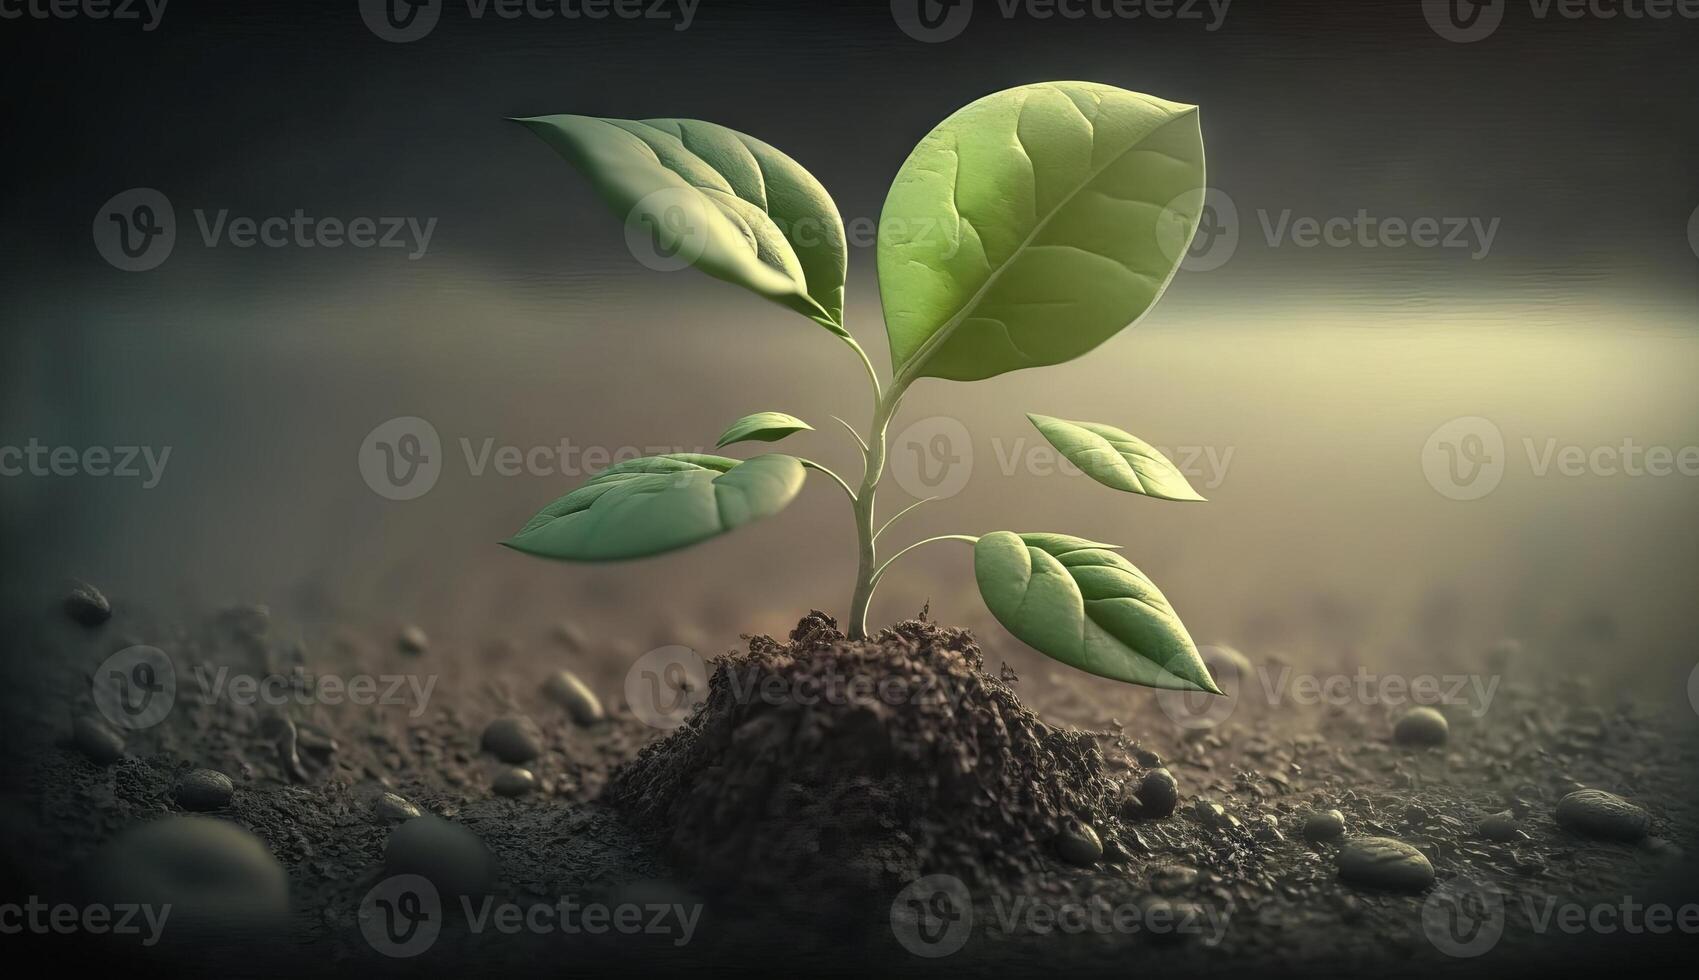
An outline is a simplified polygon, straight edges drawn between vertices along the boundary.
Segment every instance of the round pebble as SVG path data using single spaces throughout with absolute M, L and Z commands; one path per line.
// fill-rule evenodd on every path
M 1556 819 L 1559 825 L 1573 832 L 1595 838 L 1631 842 L 1645 838 L 1649 832 L 1650 818 L 1644 809 L 1616 795 L 1598 789 L 1583 789 L 1568 794 L 1560 800 L 1556 808 Z
M 250 928 L 286 922 L 289 909 L 288 876 L 262 840 L 228 820 L 199 816 L 170 816 L 124 832 L 96 854 L 86 871 L 92 895 L 102 903 L 171 907 L 168 934 L 177 935 L 182 928 Z
M 530 792 L 536 787 L 537 781 L 533 773 L 527 769 L 515 767 L 503 769 L 492 782 L 492 790 L 498 795 L 506 797 L 517 797 Z
M 577 675 L 568 670 L 560 670 L 550 675 L 543 687 L 544 694 L 551 700 L 567 709 L 574 721 L 581 726 L 590 726 L 605 720 L 605 711 L 598 697 Z
M 1431 707 L 1418 707 L 1412 709 L 1399 718 L 1394 727 L 1394 738 L 1400 745 L 1431 746 L 1443 745 L 1448 738 L 1449 726 L 1443 715 Z
M 1312 812 L 1307 818 L 1303 828 L 1303 837 L 1312 842 L 1323 842 L 1338 839 L 1345 831 L 1345 818 L 1341 811 L 1333 809 Z
M 185 809 L 196 811 L 210 811 L 226 806 L 233 796 L 234 788 L 231 778 L 220 772 L 209 769 L 194 769 L 183 776 L 175 787 L 174 798 Z
M 77 583 L 64 599 L 64 609 L 69 618 L 86 627 L 97 627 L 108 621 L 112 614 L 110 602 L 97 588 L 86 583 Z
M 502 761 L 511 764 L 521 764 L 537 758 L 542 753 L 542 737 L 537 725 L 528 717 L 515 715 L 497 719 L 489 724 L 483 732 L 481 743 L 484 749 Z
M 80 716 L 73 721 L 73 741 L 76 747 L 97 764 L 109 765 L 121 760 L 126 752 L 122 737 L 102 722 L 90 716 Z
M 1498 842 L 1509 842 L 1517 839 L 1519 831 L 1517 821 L 1508 810 L 1483 817 L 1477 825 L 1477 832 L 1481 837 Z
M 415 625 L 408 625 L 401 630 L 397 638 L 397 646 L 402 653 L 415 656 L 424 654 L 429 649 L 429 638 L 423 629 Z
M 1141 813 L 1148 818 L 1160 818 L 1169 816 L 1175 811 L 1179 798 L 1177 782 L 1171 772 L 1165 768 L 1156 768 L 1145 773 L 1137 790 L 1136 797 Z
M 376 801 L 373 808 L 374 815 L 381 822 L 409 820 L 421 816 L 420 811 L 415 805 L 400 795 L 390 792 L 384 792 Z
M 1096 831 L 1088 824 L 1082 821 L 1073 820 L 1067 822 L 1054 841 L 1058 855 L 1071 864 L 1083 867 L 1093 866 L 1103 857 L 1104 851 L 1103 845 Z
M 485 893 L 496 878 L 494 859 L 479 837 L 465 828 L 433 815 L 422 815 L 399 825 L 390 835 L 385 852 L 385 870 L 390 875 L 413 874 L 426 878 L 446 895 L 465 896 Z
M 1404 842 L 1388 838 L 1365 838 L 1349 842 L 1341 851 L 1337 862 L 1341 880 L 1360 886 L 1401 891 L 1420 891 L 1434 883 L 1435 874 L 1431 863 L 1417 848 Z

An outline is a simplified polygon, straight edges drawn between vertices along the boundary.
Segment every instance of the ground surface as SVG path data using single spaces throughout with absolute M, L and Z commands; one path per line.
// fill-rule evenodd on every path
M 14 618 L 4 680 L 5 793 L 0 808 L 9 894 L 86 899 L 81 883 L 121 831 L 183 810 L 173 790 L 191 767 L 215 768 L 234 781 L 234 797 L 210 813 L 255 833 L 288 873 L 289 918 L 224 942 L 140 952 L 122 945 L 45 939 L 75 954 L 198 974 L 498 968 L 529 975 L 606 961 L 628 967 L 754 964 L 809 971 L 1029 969 L 1205 975 L 1236 967 L 1272 972 L 1526 972 L 1594 958 L 1647 964 L 1691 955 L 1693 935 L 1650 936 L 1599 918 L 1571 934 L 1549 916 L 1571 902 L 1589 908 L 1697 902 L 1694 717 L 1650 716 L 1580 682 L 1519 682 L 1514 663 L 1481 663 L 1475 676 L 1501 680 L 1489 704 L 1445 705 L 1451 733 L 1443 747 L 1404 747 L 1390 737 L 1398 708 L 1361 695 L 1326 703 L 1265 690 L 1288 664 L 1253 663 L 1229 709 L 1166 700 L 1063 669 L 1023 650 L 982 655 L 972 635 L 911 621 L 876 645 L 845 644 L 827 618 L 805 617 L 792 637 L 758 638 L 710 684 L 707 707 L 680 731 L 664 734 L 624 697 L 627 664 L 569 643 L 523 650 L 496 643 L 473 657 L 403 652 L 388 631 L 339 628 L 339 641 L 308 653 L 259 608 L 228 610 L 187 626 L 121 607 L 112 621 L 90 630 L 51 610 Z M 435 946 L 413 961 L 379 956 L 361 929 L 361 902 L 385 877 L 385 845 L 398 822 L 374 812 L 385 791 L 474 832 L 496 859 L 495 896 L 521 905 L 558 900 L 702 908 L 688 944 L 671 935 L 475 934 L 451 913 Z M 74 717 L 94 715 L 90 683 L 104 659 L 137 641 L 169 651 L 180 692 L 164 721 L 123 735 L 125 759 L 100 765 L 72 737 Z M 229 696 L 202 697 L 221 666 L 249 674 L 434 678 L 424 705 L 402 691 L 394 704 L 249 706 Z M 1432 863 L 1440 891 L 1379 891 L 1339 881 L 1337 843 L 1303 839 L 1308 814 L 1339 809 L 1349 837 L 1390 837 L 1416 846 Z M 1553 821 L 1557 800 L 1580 785 L 1613 791 L 1646 808 L 1652 821 L 1647 840 L 1622 844 L 1575 835 Z M 490 788 L 504 766 L 479 745 L 486 723 L 517 712 L 535 719 L 542 736 L 534 792 L 506 799 Z M 836 673 L 909 679 L 898 698 L 804 703 L 794 681 Z M 581 726 L 540 688 L 552 669 L 574 668 L 607 704 L 608 720 Z M 927 920 L 921 956 L 904 947 L 937 895 L 905 890 L 916 877 L 940 874 L 972 912 Z M 1173 772 L 1181 798 L 1167 817 L 1122 807 L 1124 799 L 1158 765 Z M 1445 955 L 1432 916 L 1465 913 L 1457 941 L 1478 940 L 1470 914 L 1503 933 L 1479 959 Z M 1078 820 L 1112 843 L 1109 859 L 1084 868 L 1061 857 Z M 1509 810 L 1516 822 L 1511 840 L 1487 840 L 1477 829 L 1482 816 Z M 298 767 L 279 747 L 280 715 L 296 724 Z

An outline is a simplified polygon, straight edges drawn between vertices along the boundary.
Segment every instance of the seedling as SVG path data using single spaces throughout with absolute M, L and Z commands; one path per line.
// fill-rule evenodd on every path
M 815 461 L 773 452 L 745 460 L 681 452 L 620 462 L 546 507 L 506 544 L 522 553 L 583 562 L 639 558 L 685 547 L 779 512 L 796 497 L 811 470 L 837 483 L 850 499 L 858 535 L 860 560 L 847 622 L 851 638 L 865 638 L 869 600 L 893 562 L 924 544 L 952 540 L 971 544 L 978 587 L 991 613 L 1015 636 L 1054 659 L 1097 675 L 1152 687 L 1219 693 L 1179 617 L 1151 580 L 1108 545 L 1056 533 L 951 534 L 919 541 L 880 561 L 880 540 L 916 503 L 877 525 L 875 495 L 886 465 L 888 428 L 908 388 L 924 378 L 979 382 L 1011 371 L 1063 363 L 1089 352 L 1149 311 L 1171 281 L 1198 226 L 1204 199 L 1205 165 L 1197 108 L 1091 82 L 1056 82 L 1024 86 L 990 95 L 956 112 L 922 140 L 899 170 L 884 206 L 876 264 L 893 365 L 888 383 L 844 324 L 847 254 L 842 219 L 824 187 L 793 159 L 757 139 L 715 124 L 684 119 L 623 120 L 559 114 L 518 120 L 565 157 L 627 221 L 628 233 L 652 244 L 654 259 L 699 269 L 799 313 L 854 351 L 868 375 L 874 407 L 865 437 L 847 424 L 864 458 L 859 487 Z M 1145 442 L 1109 425 L 1030 415 L 1042 435 L 1093 480 L 1118 490 L 1171 500 L 1202 500 L 1175 466 Z M 763 412 L 733 422 L 716 446 L 780 440 L 812 426 L 782 412 Z

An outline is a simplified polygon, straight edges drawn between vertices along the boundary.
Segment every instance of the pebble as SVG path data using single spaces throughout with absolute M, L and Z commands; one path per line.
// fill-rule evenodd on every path
M 230 778 L 221 772 L 205 768 L 191 770 L 180 779 L 174 790 L 174 798 L 185 809 L 197 811 L 215 810 L 229 804 L 234 792 L 234 787 Z
M 1201 874 L 1194 868 L 1183 865 L 1162 865 L 1153 870 L 1150 877 L 1150 886 L 1154 892 L 1170 895 L 1179 894 L 1196 886 Z
M 399 795 L 391 792 L 384 792 L 378 798 L 373 807 L 374 816 L 381 822 L 409 820 L 421 816 L 420 810 L 411 802 Z
M 484 730 L 481 741 L 482 747 L 502 761 L 511 764 L 521 764 L 537 758 L 542 752 L 541 733 L 536 724 L 529 718 L 521 715 L 513 715 L 493 720 Z
M 1236 829 L 1240 826 L 1240 822 L 1236 816 L 1229 814 L 1221 804 L 1202 800 L 1198 800 L 1194 806 L 1193 815 L 1195 819 L 1204 824 L 1219 829 Z
M 605 720 L 605 711 L 598 697 L 576 674 L 568 670 L 558 670 L 545 681 L 543 692 L 549 699 L 566 708 L 576 724 L 587 727 Z
M 561 622 L 554 627 L 554 638 L 567 650 L 576 653 L 582 652 L 587 648 L 584 633 L 576 624 L 569 622 Z
M 1573 832 L 1596 838 L 1629 842 L 1638 841 L 1648 836 L 1650 817 L 1644 809 L 1616 795 L 1598 789 L 1583 789 L 1568 794 L 1558 802 L 1555 815 L 1559 825 Z
M 496 794 L 505 797 L 517 797 L 530 792 L 537 786 L 537 779 L 528 768 L 510 767 L 502 770 L 493 781 L 492 788 Z
M 288 920 L 289 900 L 287 874 L 262 840 L 228 820 L 194 815 L 172 815 L 126 831 L 97 853 L 87 871 L 94 897 L 106 905 L 129 904 L 171 909 L 168 939 L 186 926 L 250 929 L 261 922 L 283 924 Z
M 80 716 L 73 721 L 73 741 L 77 748 L 99 765 L 109 765 L 122 759 L 126 753 L 123 738 L 102 722 L 90 716 Z
M 1104 846 L 1095 830 L 1090 824 L 1075 819 L 1067 822 L 1055 840 L 1055 846 L 1058 854 L 1066 861 L 1077 866 L 1088 867 L 1095 865 L 1104 855 Z
M 426 878 L 446 895 L 465 896 L 484 894 L 495 880 L 495 860 L 479 837 L 464 827 L 433 815 L 422 815 L 401 824 L 391 833 L 386 846 L 384 860 L 386 872 L 391 875 L 414 874 Z
M 1517 821 L 1511 812 L 1507 810 L 1483 817 L 1477 825 L 1477 832 L 1481 837 L 1498 842 L 1509 842 L 1517 839 L 1519 832 Z
M 1177 782 L 1171 772 L 1165 768 L 1154 768 L 1145 773 L 1134 796 L 1137 816 L 1148 819 L 1158 819 L 1171 815 L 1177 806 L 1179 795 Z
M 405 654 L 416 656 L 424 654 L 429 649 L 429 639 L 424 630 L 416 625 L 408 625 L 403 628 L 398 635 L 397 642 L 398 649 Z
M 1403 891 L 1420 891 L 1434 883 L 1434 870 L 1428 859 L 1415 846 L 1389 838 L 1363 838 L 1351 842 L 1341 850 L 1338 860 L 1339 875 L 1342 880 L 1360 886 Z
M 1335 840 L 1344 833 L 1345 819 L 1341 811 L 1334 809 L 1311 812 L 1304 825 L 1303 834 L 1306 840 L 1317 843 Z
M 64 600 L 64 608 L 67 615 L 74 621 L 86 627 L 97 627 L 108 621 L 112 613 L 110 602 L 98 589 L 88 583 L 77 583 Z
M 1448 738 L 1449 726 L 1443 715 L 1431 707 L 1418 707 L 1412 709 L 1399 718 L 1394 727 L 1394 738 L 1400 745 L 1431 746 L 1443 745 Z

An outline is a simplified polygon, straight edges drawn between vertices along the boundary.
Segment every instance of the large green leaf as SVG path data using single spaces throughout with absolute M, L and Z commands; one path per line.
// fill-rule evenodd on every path
M 799 431 L 812 431 L 812 426 L 793 416 L 778 412 L 762 412 L 746 416 L 731 425 L 719 438 L 715 448 L 721 448 L 736 443 L 748 441 L 775 442 Z
M 1187 631 L 1164 596 L 1144 574 L 1118 554 L 1094 543 L 1060 535 L 997 532 L 980 537 L 975 546 L 975 574 L 988 609 L 1013 635 L 1053 659 L 1100 676 L 1156 688 L 1220 693 Z
M 1205 159 L 1196 108 L 1091 82 L 1052 82 L 1009 89 L 972 103 L 947 119 L 918 145 L 896 176 L 882 215 L 877 269 L 896 375 L 976 381 L 1018 369 L 1060 363 L 1088 352 L 1146 313 L 1169 284 L 1196 230 L 1204 201 Z
M 1153 447 L 1129 433 L 1114 427 L 1097 423 L 1065 420 L 1029 413 L 1028 417 L 1046 439 L 1068 459 L 1094 480 L 1115 489 L 1176 501 L 1204 501 L 1176 466 Z
M 626 120 L 567 115 L 518 119 L 587 176 L 597 191 L 626 221 L 646 224 L 671 255 L 674 251 L 708 274 L 739 285 L 802 314 L 841 335 L 847 255 L 842 218 L 826 189 L 801 165 L 766 143 L 714 123 L 677 119 Z
M 628 461 L 605 470 L 589 482 L 544 508 L 517 534 L 503 544 L 530 555 L 570 561 L 599 561 L 637 558 L 686 547 L 784 509 L 799 492 L 806 476 L 800 460 L 777 454 L 760 456 L 744 462 L 722 457 L 693 454 L 671 454 Z

